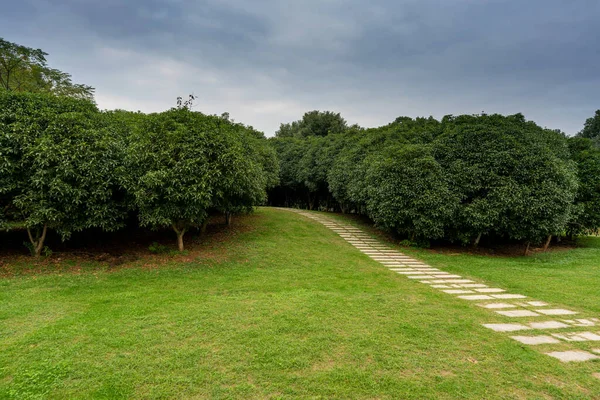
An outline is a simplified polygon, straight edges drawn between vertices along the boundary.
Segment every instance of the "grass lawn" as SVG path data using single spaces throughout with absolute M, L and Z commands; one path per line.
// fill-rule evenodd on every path
M 5 261 L 1 268 L 19 273 L 0 278 L 0 399 L 54 398 L 58 399 L 125 398 L 366 398 L 411 399 L 502 398 L 543 399 L 550 398 L 587 399 L 600 398 L 600 380 L 591 375 L 600 371 L 600 362 L 564 364 L 481 326 L 491 320 L 491 312 L 393 273 L 361 253 L 325 227 L 292 212 L 261 208 L 255 215 L 233 220 L 236 225 L 227 241 L 208 238 L 201 244 L 191 247 L 187 255 L 144 258 L 111 268 L 101 262 L 63 260 L 52 265 L 59 273 L 27 273 L 44 269 L 21 261 Z M 440 268 L 483 280 L 494 285 L 590 313 L 600 312 L 600 240 L 590 238 L 581 249 L 525 257 L 509 258 L 438 254 L 430 251 L 402 249 Z

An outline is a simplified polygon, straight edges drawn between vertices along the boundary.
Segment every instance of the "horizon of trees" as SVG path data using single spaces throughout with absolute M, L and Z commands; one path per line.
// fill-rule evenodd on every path
M 66 240 L 75 232 L 96 227 L 108 232 L 122 228 L 133 214 L 140 225 L 152 228 L 170 227 L 175 232 L 179 249 L 184 250 L 184 234 L 195 226 L 202 230 L 210 213 L 221 213 L 229 225 L 233 216 L 265 203 L 359 214 L 369 217 L 376 225 L 416 244 L 440 240 L 477 246 L 483 240 L 507 240 L 549 245 L 552 237 L 597 233 L 600 228 L 600 109 L 585 122 L 582 131 L 572 138 L 559 131 L 543 128 L 519 114 L 508 116 L 493 114 L 446 116 L 442 119 L 399 117 L 389 125 L 373 128 L 351 127 L 339 113 L 315 110 L 305 113 L 300 120 L 282 124 L 275 137 L 267 140 L 262 132 L 230 120 L 228 112 L 219 116 L 190 111 L 195 97 L 178 98 L 176 107 L 160 113 L 147 114 L 122 110 L 100 111 L 93 102 L 93 87 L 72 83 L 70 74 L 48 67 L 44 51 L 0 40 L 0 227 L 19 221 L 26 227 L 33 255 L 41 255 L 49 228 Z
M 442 119 L 400 117 L 390 124 L 377 128 L 349 127 L 339 113 L 311 111 L 298 121 L 282 125 L 275 137 L 268 139 L 276 149 L 281 165 L 281 184 L 270 191 L 270 204 L 354 213 L 368 216 L 376 225 L 412 242 L 426 243 L 435 239 L 477 246 L 485 238 L 492 241 L 509 240 L 548 245 L 553 236 L 597 233 L 600 225 L 600 111 L 586 122 L 584 128 L 577 136 L 570 138 L 561 132 L 540 127 L 520 114 L 505 116 L 494 114 L 447 116 Z

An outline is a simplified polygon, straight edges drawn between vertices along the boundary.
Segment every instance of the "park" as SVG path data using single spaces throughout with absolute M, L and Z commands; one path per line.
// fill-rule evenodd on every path
M 103 93 L 51 65 L 46 51 L 0 38 L 0 399 L 338 399 L 599 399 L 600 391 L 600 109 L 580 120 L 579 131 L 567 133 L 518 112 L 401 115 L 380 124 L 349 123 L 339 111 L 303 111 L 270 135 L 226 112 L 208 112 L 202 95 L 180 93 L 159 111 L 101 107 Z

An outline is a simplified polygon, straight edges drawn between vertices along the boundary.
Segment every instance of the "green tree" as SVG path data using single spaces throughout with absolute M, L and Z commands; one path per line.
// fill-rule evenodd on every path
M 346 122 L 339 113 L 327 111 L 323 112 L 315 110 L 305 113 L 301 120 L 286 124 L 281 124 L 280 128 L 276 133 L 276 137 L 295 137 L 299 138 L 311 136 L 326 136 L 329 134 L 337 134 L 345 132 L 348 127 Z
M 70 74 L 48 66 L 46 58 L 48 54 L 39 49 L 31 48 L 7 41 L 0 37 L 0 90 L 21 92 L 50 93 L 60 96 L 65 96 L 93 101 L 94 90 L 91 86 L 73 83 Z
M 206 220 L 213 197 L 213 189 L 211 185 L 218 173 L 212 160 L 218 157 L 218 147 L 213 146 L 214 139 L 218 133 L 218 117 L 208 116 L 182 108 L 146 116 L 134 128 L 130 138 L 125 162 L 128 172 L 124 177 L 123 182 L 138 213 L 140 225 L 155 228 L 170 227 L 176 232 L 179 251 L 184 251 L 184 235 L 192 227 L 201 225 Z
M 35 256 L 39 256 L 44 247 L 44 243 L 48 229 L 55 229 L 65 240 L 75 231 L 96 227 L 111 231 L 122 226 L 125 209 L 115 172 L 120 169 L 123 156 L 119 145 L 98 112 L 94 104 L 88 101 L 49 95 L 0 92 L 0 151 L 3 155 L 3 177 L 0 181 L 5 206 L 14 217 L 25 222 Z
M 596 147 L 590 139 L 577 137 L 569 139 L 569 143 L 572 155 L 572 159 L 577 163 L 577 174 L 579 182 L 579 186 L 575 200 L 575 210 L 574 214 L 569 222 L 568 229 L 569 235 L 582 234 L 597 234 L 600 229 L 600 148 Z
M 488 235 L 532 242 L 539 242 L 551 235 L 559 234 L 564 230 L 573 210 L 572 205 L 577 188 L 574 164 L 569 160 L 566 138 L 558 132 L 543 129 L 532 122 L 527 122 L 521 114 L 506 117 L 497 115 L 446 117 L 442 122 L 444 133 L 435 141 L 435 156 L 448 174 L 450 188 L 459 198 L 460 203 L 449 237 L 465 242 L 472 241 L 476 246 L 483 235 Z
M 218 135 L 214 137 L 213 144 L 216 148 L 214 153 L 217 157 L 211 162 L 215 165 L 216 173 L 213 177 L 213 207 L 225 215 L 226 224 L 230 225 L 234 214 L 251 211 L 254 206 L 265 203 L 267 196 L 267 187 L 273 183 L 268 180 L 273 179 L 271 166 L 266 165 L 268 155 L 265 147 L 266 141 L 263 135 L 241 124 L 234 124 L 226 118 L 221 117 L 218 126 Z
M 365 183 L 368 195 L 366 203 L 368 214 L 377 225 L 396 232 L 412 239 L 434 239 L 446 237 L 445 231 L 456 210 L 458 203 L 456 196 L 450 189 L 443 170 L 437 161 L 433 157 L 429 148 L 422 145 L 406 145 L 388 148 L 370 161 Z
M 578 134 L 579 137 L 590 139 L 594 140 L 597 146 L 600 146 L 600 110 L 597 110 L 594 116 L 587 119 L 582 130 Z

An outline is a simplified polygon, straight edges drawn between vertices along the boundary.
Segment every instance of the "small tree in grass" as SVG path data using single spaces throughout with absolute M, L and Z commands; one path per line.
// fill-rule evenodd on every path
M 218 129 L 218 117 L 208 116 L 182 108 L 168 111 L 158 114 L 150 114 L 137 123 L 130 138 L 125 163 L 129 172 L 123 177 L 123 182 L 137 210 L 140 224 L 154 228 L 171 227 L 177 235 L 178 250 L 184 251 L 184 235 L 192 227 L 200 225 L 206 220 L 213 196 L 212 182 L 217 173 L 215 166 L 211 161 L 215 154 L 212 140 Z

